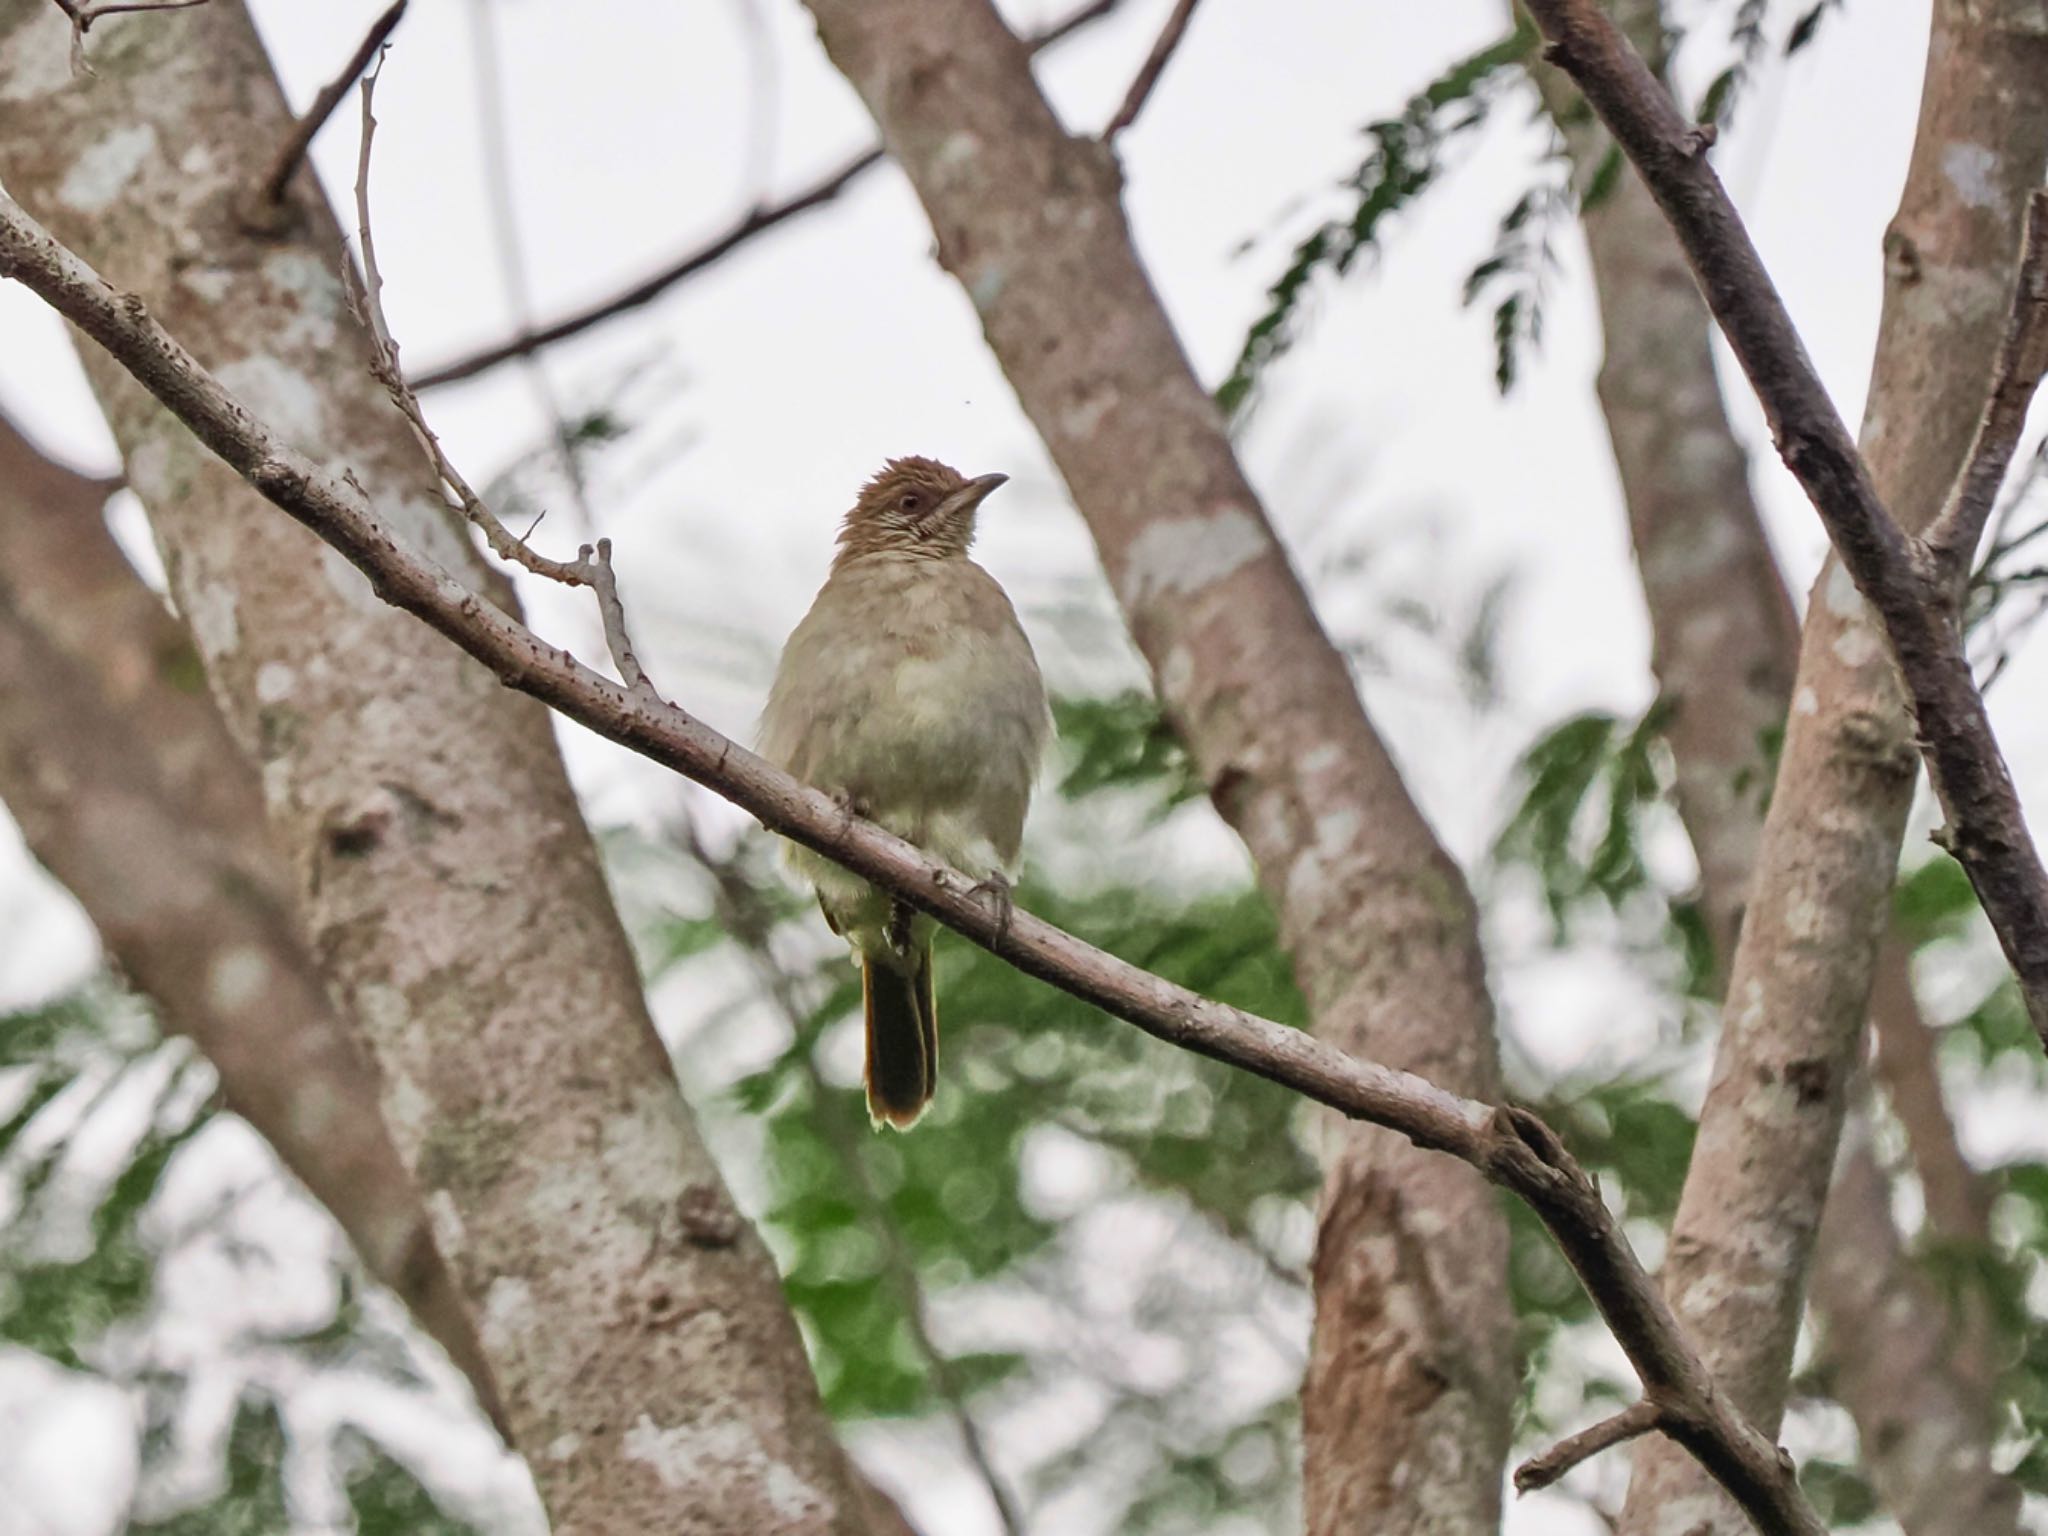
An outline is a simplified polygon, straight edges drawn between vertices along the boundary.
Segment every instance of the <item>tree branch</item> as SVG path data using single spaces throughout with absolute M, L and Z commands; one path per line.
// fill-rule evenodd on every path
M 1954 584 L 1928 546 L 1908 535 L 1884 508 L 1861 458 L 1809 361 L 1789 316 L 1705 153 L 1712 133 L 1691 126 L 1595 0 L 1525 0 L 1550 44 L 1546 56 L 1569 73 L 1638 170 L 1679 237 L 1703 294 L 1758 396 L 1781 455 L 1819 512 L 1839 557 L 1886 631 L 1912 704 L 1924 758 L 1948 824 L 1943 841 L 1965 868 L 2018 980 L 2036 1031 L 2048 1046 L 2048 874 L 2033 843 L 1961 642 Z M 1987 417 L 1987 433 L 2019 426 L 1996 408 Z
M 320 468 L 259 422 L 129 294 L 119 292 L 0 193 L 0 275 L 21 281 L 98 344 L 247 483 L 361 569 L 380 598 L 421 619 L 511 685 L 607 738 L 712 789 L 774 830 L 876 883 L 1017 967 L 1165 1041 L 1269 1078 L 1347 1116 L 1396 1130 L 1421 1147 L 1450 1153 L 1525 1200 L 1549 1229 L 1642 1378 L 1644 1392 L 1672 1406 L 1668 1433 L 1694 1455 L 1766 1533 L 1819 1536 L 1824 1528 L 1800 1492 L 1791 1460 L 1741 1418 L 1713 1383 L 1593 1185 L 1548 1126 L 1525 1112 L 1456 1096 L 1414 1075 L 1352 1058 L 1302 1033 L 1206 999 L 1098 950 L 1026 912 L 994 912 L 971 880 L 776 769 L 684 711 L 613 682 L 537 636 L 404 542 L 353 483 Z
M 1994 367 L 1991 393 L 1968 457 L 1945 506 L 1924 535 L 1924 541 L 1956 590 L 1955 603 L 2004 481 L 2034 397 L 2048 368 L 2048 191 L 2036 191 L 2029 200 L 2011 308 Z
M 1175 5 L 1153 46 L 1134 78 L 1119 107 L 1101 133 L 1104 143 L 1110 142 L 1134 123 L 1148 100 L 1174 50 L 1178 47 L 1198 0 L 1177 0 Z
M 1513 1480 L 1517 1493 L 1523 1494 L 1547 1488 L 1594 1455 L 1661 1427 L 1665 1411 L 1652 1399 L 1644 1398 L 1615 1414 L 1563 1440 L 1549 1450 L 1525 1461 L 1515 1472 Z
M 879 142 L 841 164 L 802 191 L 778 203 L 754 209 L 721 234 L 615 294 L 537 328 L 524 328 L 512 337 L 469 354 L 430 366 L 411 382 L 416 388 L 426 390 L 471 378 L 514 359 L 530 355 L 647 304 L 680 283 L 713 266 L 751 239 L 835 200 L 847 187 L 888 158 Z M 1055 46 L 1114 11 L 1123 0 L 1093 0 L 1026 41 L 1033 55 Z
M 374 23 L 341 72 L 320 91 L 305 113 L 297 120 L 260 183 L 256 199 L 257 207 L 274 209 L 282 202 L 288 182 L 319 132 L 352 85 L 363 74 L 404 15 L 410 0 L 395 0 Z
M 1721 998 L 1739 939 L 1768 933 L 1770 905 L 1751 896 L 1774 766 L 1765 749 L 1785 732 L 1800 644 L 1798 620 L 1770 547 L 1714 369 L 1712 320 L 1691 280 L 1683 249 L 1638 175 L 1624 170 L 1604 196 L 1579 210 L 1606 343 L 1596 388 L 1615 454 L 1653 634 L 1651 659 L 1674 763 L 1676 805 L 1695 849 Z M 1982 1297 L 1935 1295 L 1892 1219 L 1889 1180 L 1860 1142 L 1839 1158 L 1832 1186 L 1817 1175 L 1835 1160 L 1833 1119 L 1817 1105 L 1769 1117 L 1753 1114 L 1753 1094 L 1708 1099 L 1699 1152 L 1687 1178 L 1713 1219 L 1679 1226 L 1692 1267 L 1677 1265 L 1660 1277 L 1670 1293 L 1782 1293 L 1783 1328 L 1796 1328 L 1797 1304 L 1782 1264 L 1761 1272 L 1735 1269 L 1730 1248 L 1781 1255 L 1781 1234 L 1821 1228 L 1809 1287 L 1833 1393 L 1854 1418 L 1866 1466 L 1886 1508 L 1917 1536 L 2016 1536 L 2019 1491 L 1993 1468 L 1993 1418 L 1982 1372 Z M 1906 935 L 1895 921 L 1881 946 L 1868 1011 L 1877 1040 L 1876 1071 L 1906 1132 L 1934 1232 L 1983 1243 L 1988 1196 L 1957 1144 L 1933 1057 L 1933 1036 L 1912 995 Z M 1844 1007 L 1842 1029 L 1813 1025 L 1828 1012 L 1792 998 L 1773 1005 L 1803 1019 L 1745 1029 L 1739 1010 L 1716 1040 L 1714 1078 L 1743 1086 L 1774 1078 L 1786 1060 L 1833 1061 L 1849 1073 L 1860 1004 Z M 1584 184 L 1608 164 L 1613 142 L 1562 73 L 1542 65 L 1531 72 Z M 1735 1391 L 1729 1356 L 1712 1354 L 1716 1335 L 1735 1335 L 1752 1359 L 1777 1357 L 1751 1316 L 1684 1317 L 1692 1336 Z M 1666 7 L 1657 0 L 1614 0 L 1610 14 L 1663 78 Z M 1722 1160 L 1754 1166 L 1764 1230 L 1734 1231 Z M 1827 904 L 1837 924 L 1860 930 L 1854 900 Z M 1740 1123 L 1734 1135 L 1717 1139 L 1713 1123 L 1725 1113 Z M 1809 893 L 1812 862 L 1794 859 Z

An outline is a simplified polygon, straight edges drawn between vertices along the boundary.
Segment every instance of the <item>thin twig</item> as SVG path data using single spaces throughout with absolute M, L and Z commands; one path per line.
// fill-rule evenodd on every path
M 85 36 L 94 23 L 105 17 L 118 14 L 185 9 L 205 4 L 208 0 L 115 0 L 95 6 L 86 6 L 75 0 L 53 0 L 71 23 L 70 65 L 75 75 L 93 75 L 85 53 Z
M 652 302 L 676 285 L 708 269 L 753 238 L 835 200 L 846 188 L 887 157 L 878 143 L 850 159 L 802 191 L 778 203 L 754 209 L 721 234 L 615 294 L 538 328 L 523 328 L 512 337 L 468 355 L 431 366 L 412 382 L 417 389 L 425 390 L 468 379 L 517 358 L 527 356 Z M 1025 42 L 1033 55 L 1056 45 L 1116 9 L 1123 0 L 1095 0 Z
M 382 599 L 420 618 L 514 687 L 603 736 L 717 792 L 769 828 L 890 892 L 1018 968 L 1166 1041 L 1274 1081 L 1349 1117 L 1393 1129 L 1419 1146 L 1456 1156 L 1522 1199 L 1549 1230 L 1641 1378 L 1644 1394 L 1670 1406 L 1661 1429 L 1693 1454 L 1768 1536 L 1823 1536 L 1824 1527 L 1799 1488 L 1795 1467 L 1720 1391 L 1593 1184 L 1549 1127 L 1526 1111 L 1463 1098 L 1407 1072 L 1352 1057 L 1307 1034 L 1200 996 L 1081 941 L 1021 909 L 998 912 L 984 899 L 981 885 L 771 765 L 676 706 L 640 696 L 545 641 L 406 542 L 349 480 L 314 463 L 251 414 L 133 296 L 116 290 L 0 192 L 0 276 L 19 279 L 116 360 L 248 484 L 355 564 Z
M 2048 368 L 2048 191 L 2035 191 L 2029 199 L 2012 301 L 1994 368 L 1991 392 L 1964 466 L 1940 514 L 1924 536 L 1927 545 L 1955 582 L 1962 582 L 2005 479 L 2033 399 Z
M 1545 1452 L 1526 1460 L 1514 1473 L 1513 1482 L 1519 1495 L 1549 1487 L 1590 1457 L 1659 1428 L 1665 1412 L 1653 1399 L 1644 1398 L 1615 1414 L 1563 1440 Z
M 409 0 L 395 0 L 376 20 L 342 71 L 320 91 L 306 112 L 296 121 L 259 185 L 258 203 L 274 207 L 282 202 L 289 182 L 315 137 L 352 86 L 377 56 L 406 11 Z
M 2034 844 L 1965 650 L 1958 615 L 1963 589 L 1950 564 L 1890 517 L 1740 219 L 1705 154 L 1712 137 L 1686 120 L 1597 0 L 1524 0 L 1549 43 L 1545 56 L 1567 72 L 1636 167 L 1684 248 L 1703 295 L 1758 397 L 1781 455 L 1816 508 L 1840 560 L 1883 627 L 1911 703 L 1919 744 L 1947 824 L 1939 839 L 1961 862 L 2008 959 L 2037 1034 L 2048 1047 L 2048 873 Z M 2019 427 L 2001 401 L 1993 401 L 1979 438 Z M 2023 286 L 2019 304 L 2033 303 Z
M 574 562 L 545 557 L 508 529 L 451 461 L 427 421 L 417 395 L 402 375 L 398 345 L 391 334 L 381 301 L 383 281 L 376 257 L 369 198 L 369 178 L 375 129 L 374 92 L 382 59 L 361 78 L 362 124 L 355 195 L 362 262 L 360 274 L 344 259 L 343 274 L 347 294 L 373 339 L 372 371 L 408 422 L 442 482 L 445 503 L 482 532 L 493 553 L 535 575 L 567 585 L 590 588 L 597 600 L 607 646 L 630 697 L 642 703 L 661 704 L 660 696 L 639 661 L 629 635 L 611 561 L 610 540 L 582 546 Z
M 1143 109 L 1173 53 L 1181 40 L 1198 0 L 1177 0 L 1175 5 L 1153 46 L 1131 83 L 1121 104 L 1099 136 L 1107 144 L 1133 124 Z

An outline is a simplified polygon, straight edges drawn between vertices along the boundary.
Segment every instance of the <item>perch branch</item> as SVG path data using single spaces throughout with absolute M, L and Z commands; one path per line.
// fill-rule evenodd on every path
M 1696 1456 L 1768 1536 L 1820 1536 L 1824 1528 L 1801 1492 L 1790 1459 L 1743 1418 L 1717 1388 L 1592 1183 L 1551 1129 L 1524 1111 L 1458 1097 L 1412 1074 L 1351 1057 L 1301 1032 L 1200 996 L 1112 956 L 1019 909 L 1003 914 L 984 901 L 976 882 L 802 784 L 676 706 L 605 677 L 542 639 L 404 542 L 357 485 L 316 465 L 250 414 L 155 320 L 138 296 L 119 292 L 0 193 L 0 276 L 20 280 L 112 356 L 252 487 L 363 570 L 379 597 L 428 623 L 501 679 L 593 731 L 711 789 L 777 832 L 870 880 L 1017 967 L 1165 1041 L 1267 1078 L 1350 1117 L 1392 1129 L 1420 1146 L 1455 1155 L 1525 1201 L 1548 1228 L 1639 1374 L 1645 1394 L 1671 1406 L 1664 1430 Z
M 1879 499 L 1865 465 L 1818 377 L 1752 242 L 1705 154 L 1713 135 L 1690 124 L 1596 0 L 1525 0 L 1549 43 L 1545 57 L 1567 71 L 1636 168 L 1680 239 L 1701 291 L 1762 404 L 1780 454 L 1820 514 L 1837 554 L 1887 634 L 1913 711 L 1919 743 L 1947 824 L 1937 838 L 1963 865 L 2013 970 L 2036 1032 L 2048 1046 L 2048 874 L 2032 841 L 1964 648 L 1958 614 L 1961 586 L 1935 548 L 1900 528 Z M 2024 416 L 1994 396 L 1970 461 L 1987 475 L 2008 457 Z M 1972 517 L 1981 531 L 1983 511 L 1970 512 L 1978 493 L 1966 489 L 1958 498 L 1965 506 L 1942 532 L 1961 543 Z M 2033 311 L 2040 279 L 2023 273 L 2015 309 Z

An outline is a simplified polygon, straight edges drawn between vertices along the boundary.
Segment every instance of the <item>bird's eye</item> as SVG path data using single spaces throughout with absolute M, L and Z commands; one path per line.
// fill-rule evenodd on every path
M 920 510 L 924 500 L 917 492 L 908 492 L 901 497 L 899 504 L 902 511 L 913 514 Z

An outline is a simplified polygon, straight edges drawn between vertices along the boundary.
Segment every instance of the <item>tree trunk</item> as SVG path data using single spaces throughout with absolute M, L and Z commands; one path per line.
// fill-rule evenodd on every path
M 1702 893 L 1722 977 L 1740 931 L 1771 781 L 1770 738 L 1784 727 L 1797 659 L 1797 622 L 1750 490 L 1745 455 L 1727 419 L 1711 353 L 1712 323 L 1675 237 L 1632 167 L 1623 167 L 1609 194 L 1582 218 L 1607 348 L 1597 392 L 1614 448 L 1653 633 L 1653 664 L 1676 768 L 1679 811 L 1699 856 Z M 1892 1217 L 1889 1182 L 1859 1139 L 1829 1192 L 1813 1298 L 1828 1350 L 1842 1365 L 1827 1373 L 1857 1425 L 1874 1486 L 1911 1536 L 2017 1530 L 2017 1488 L 1990 1467 L 1993 1409 L 1981 1366 L 1967 1368 L 1951 1348 L 1958 1317 L 1912 1261 Z M 1912 1138 L 1937 1229 L 1984 1240 L 1981 1184 L 1957 1147 L 1898 939 L 1888 938 L 1872 1010 L 1883 1039 L 1887 1088 L 1914 1130 Z M 1609 154 L 1611 142 L 1560 71 L 1539 66 L 1537 81 L 1584 185 Z M 1615 15 L 1661 76 L 1664 16 L 1657 0 L 1628 0 Z M 1902 1394 L 1885 1361 L 1910 1361 L 1923 1390 Z M 1900 1407 L 1909 1404 L 1919 1423 L 1911 1437 L 1896 1432 Z M 1869 1304 L 1873 1295 L 1903 1300 L 1891 1307 Z M 1938 1444 L 1938 1461 L 1919 1453 Z
M 1214 804 L 1250 848 L 1320 1034 L 1337 1045 L 1480 1098 L 1499 1095 L 1494 1026 L 1469 892 L 1411 801 L 1234 455 L 1221 418 L 1190 367 L 1130 243 L 1114 156 L 1096 141 L 1067 135 L 1034 83 L 1025 50 L 985 0 L 809 0 L 828 54 L 861 94 L 930 216 L 941 262 L 976 306 L 987 340 L 1090 525 L 1107 575 L 1172 723 L 1200 767 Z M 1316 1324 L 1304 1401 L 1309 1531 L 1471 1532 L 1494 1527 L 1515 1387 L 1502 1214 L 1478 1177 L 1375 1129 L 1333 1126 L 1315 1276 Z
M 205 696 L 198 658 L 180 625 L 122 558 L 100 514 L 110 488 L 50 462 L 0 419 L 0 793 L 34 855 L 76 897 L 126 976 L 155 1003 L 165 1027 L 189 1037 L 216 1068 L 227 1105 L 250 1122 L 348 1234 L 367 1269 L 397 1294 L 467 1377 L 494 1421 L 502 1411 L 472 1323 L 433 1239 L 415 1188 L 382 1125 L 371 1069 L 333 1008 L 297 929 L 285 874 L 265 834 L 259 786 Z
M 561 1532 L 851 1532 L 861 1524 L 846 1471 L 765 1250 L 736 1211 L 681 1102 L 543 711 L 377 598 L 363 579 L 212 458 L 111 361 L 89 350 L 87 367 L 164 552 L 170 581 L 231 730 L 259 769 L 269 819 L 292 862 L 311 943 L 336 999 L 363 1028 L 380 1074 L 386 1126 L 424 1195 L 437 1238 L 473 1311 L 511 1428 Z M 94 78 L 72 78 L 65 17 L 39 0 L 0 0 L 0 160 L 10 192 L 122 287 L 134 291 L 257 412 L 328 462 L 348 465 L 401 533 L 501 605 L 512 601 L 443 506 L 419 447 L 368 371 L 369 349 L 336 277 L 340 232 L 307 173 L 295 182 L 285 234 L 252 235 L 236 215 L 291 120 L 252 26 L 237 0 L 100 22 L 93 33 Z

